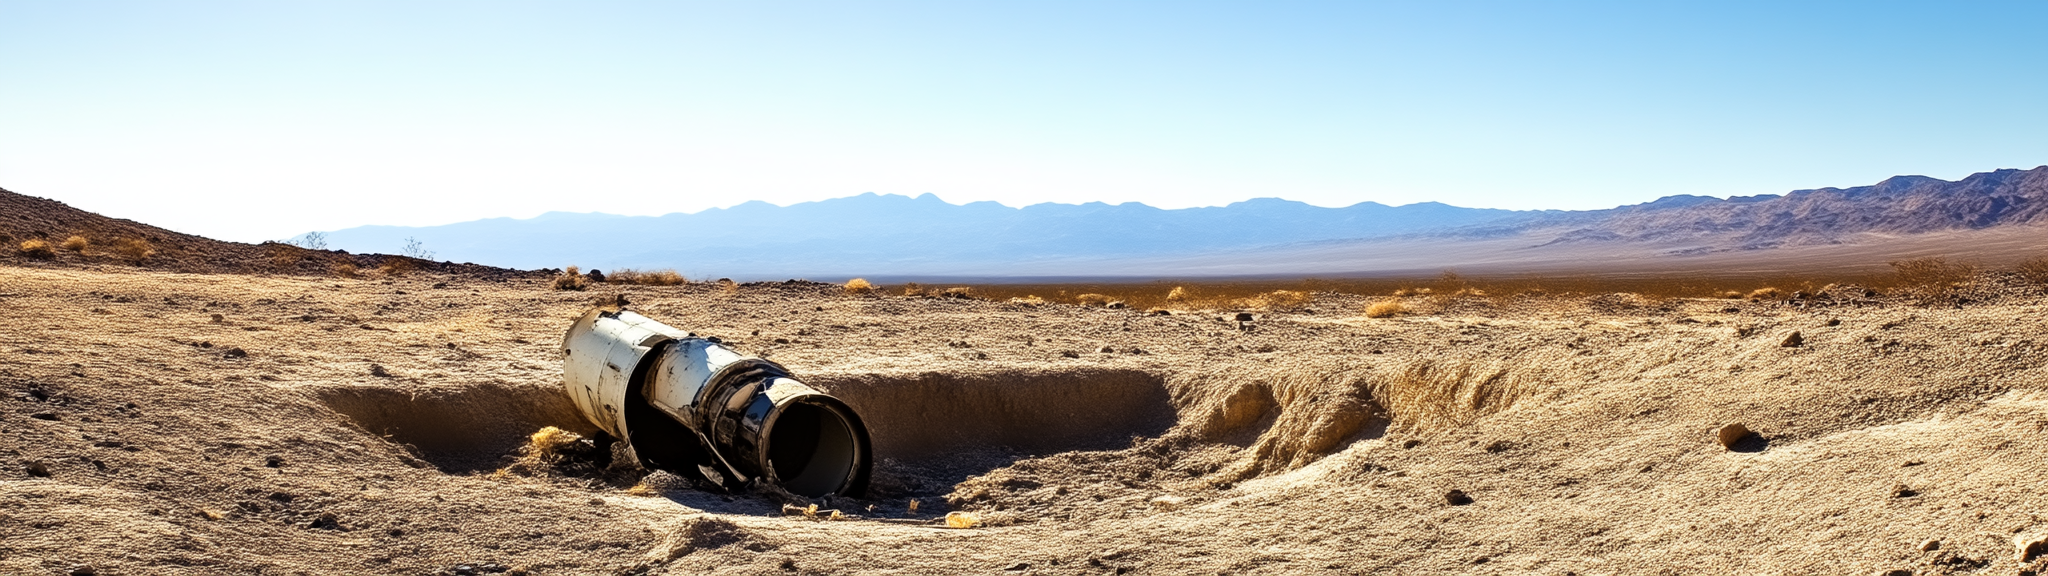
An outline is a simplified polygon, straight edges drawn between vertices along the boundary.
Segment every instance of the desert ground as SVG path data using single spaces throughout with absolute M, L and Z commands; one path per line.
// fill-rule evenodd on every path
M 2015 545 L 2048 535 L 2048 291 L 2006 275 L 1983 275 L 1957 293 L 1935 296 L 1844 286 L 1747 298 L 1651 298 L 1630 294 L 1410 295 L 1405 313 L 1367 318 L 1367 305 L 1393 297 L 1314 292 L 1303 299 L 1154 310 L 872 293 L 808 282 L 554 288 L 548 277 L 406 273 L 384 278 L 200 273 L 34 263 L 0 266 L 0 574 L 2030 574 L 2048 565 Z M 827 499 L 809 516 L 771 493 L 713 493 L 667 473 L 598 466 L 601 456 L 538 453 L 530 436 L 548 426 L 594 435 L 560 391 L 561 332 L 596 298 L 624 294 L 629 309 L 776 361 L 856 407 L 872 431 L 880 464 L 865 499 Z M 954 530 L 940 520 L 951 510 L 974 513 L 980 526 Z M 1716 431 L 1738 423 L 1755 433 L 1723 446 Z

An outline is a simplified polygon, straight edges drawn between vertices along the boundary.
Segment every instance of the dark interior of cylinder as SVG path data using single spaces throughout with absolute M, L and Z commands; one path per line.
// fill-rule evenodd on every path
M 800 400 L 787 406 L 768 429 L 767 450 L 770 463 L 783 488 L 794 494 L 811 497 L 835 493 L 845 487 L 860 464 L 860 447 L 853 427 L 846 416 L 834 407 Z

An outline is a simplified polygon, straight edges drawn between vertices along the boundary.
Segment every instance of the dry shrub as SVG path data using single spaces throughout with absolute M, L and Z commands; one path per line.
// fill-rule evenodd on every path
M 276 267 L 291 267 L 305 258 L 305 250 L 297 246 L 278 242 L 265 242 L 263 246 L 266 256 Z
M 1240 307 L 1268 310 L 1284 310 L 1299 309 L 1311 301 L 1312 297 L 1307 293 L 1299 291 L 1285 290 L 1278 290 L 1241 299 L 1239 303 Z
M 972 287 L 951 287 L 942 291 L 940 295 L 947 298 L 970 299 L 975 298 Z
M 388 257 L 382 261 L 377 271 L 380 277 L 401 277 L 417 269 L 415 262 L 411 258 L 397 257 Z
M 1190 299 L 1191 295 L 1185 287 L 1177 286 L 1170 290 L 1166 297 L 1166 301 L 1176 303 L 1186 301 Z
M 717 282 L 722 294 L 726 296 L 733 296 L 739 294 L 739 284 L 728 278 L 720 278 Z
M 863 278 L 856 278 L 850 280 L 844 284 L 843 289 L 846 294 L 855 295 L 872 294 L 875 290 L 875 286 Z
M 1029 295 L 1021 297 L 1013 297 L 1008 302 L 1013 304 L 1017 304 L 1029 306 L 1041 306 L 1047 303 L 1045 299 L 1035 295 Z
M 945 523 L 948 528 L 959 529 L 969 529 L 981 526 L 983 523 L 981 519 L 976 513 L 961 511 L 954 511 L 948 513 L 945 518 Z
M 920 284 L 913 282 L 905 284 L 902 291 L 902 295 L 908 297 L 925 296 L 928 290 Z
M 154 255 L 155 251 L 152 245 L 147 240 L 132 238 L 122 238 L 116 240 L 112 246 L 112 252 L 121 258 L 130 262 L 138 263 Z
M 353 262 L 342 262 L 331 266 L 330 271 L 336 276 L 342 278 L 354 279 L 360 277 L 360 270 Z
M 1366 307 L 1364 313 L 1367 318 L 1388 318 L 1407 313 L 1408 309 L 1399 299 L 1388 299 L 1375 302 Z
M 1894 271 L 1894 285 L 1907 291 L 1924 296 L 1937 296 L 1949 293 L 1969 280 L 1978 271 L 1975 265 L 1964 263 L 1951 263 L 1941 256 L 1889 262 Z
M 672 269 L 652 270 L 645 271 L 626 268 L 615 270 L 603 279 L 604 283 L 656 286 L 675 286 L 685 284 L 688 280 L 679 273 Z M 596 270 L 588 278 L 596 281 Z
M 20 246 L 19 251 L 22 256 L 30 258 L 43 259 L 53 258 L 55 255 L 55 251 L 49 243 L 43 240 L 37 239 L 33 239 L 23 242 Z
M 1784 293 L 1777 288 L 1773 287 L 1765 287 L 1753 290 L 1747 294 L 1747 299 L 1754 300 L 1779 299 L 1783 297 Z
M 1397 374 L 1377 379 L 1372 388 L 1372 397 L 1391 414 L 1393 426 L 1410 431 L 1427 431 L 1448 429 L 1464 425 L 1480 417 L 1504 410 L 1533 391 L 1522 375 L 1511 368 L 1512 364 L 1484 365 L 1479 363 L 1424 360 L 1410 365 Z
M 588 281 L 578 266 L 567 266 L 563 274 L 554 278 L 552 285 L 555 290 L 584 291 L 588 286 Z
M 492 474 L 500 478 L 511 475 L 543 477 L 560 476 L 590 477 L 602 471 L 601 461 L 605 459 L 604 450 L 594 442 L 578 434 L 548 425 L 529 436 L 529 442 L 520 447 L 517 460 Z
M 74 252 L 82 252 L 90 245 L 90 241 L 86 238 L 80 235 L 72 235 L 66 239 L 60 244 L 63 249 Z
M 2029 282 L 2039 284 L 2048 284 L 2048 257 L 2036 257 L 2021 262 L 2016 266 L 2014 271 L 2022 278 Z
M 1114 299 L 1107 295 L 1095 293 L 1087 293 L 1075 297 L 1078 304 L 1085 306 L 1099 306 L 1106 305 Z

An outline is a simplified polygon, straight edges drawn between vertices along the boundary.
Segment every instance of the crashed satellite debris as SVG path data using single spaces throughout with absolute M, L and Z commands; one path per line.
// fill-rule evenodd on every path
M 745 356 L 712 340 L 676 329 L 631 311 L 599 309 L 584 314 L 567 332 L 562 345 L 565 390 L 585 419 L 624 442 L 643 465 L 693 477 L 734 490 L 753 482 L 766 482 L 799 496 L 861 496 L 867 486 L 872 463 L 869 435 L 860 418 L 846 403 L 796 380 L 787 369 L 772 361 Z

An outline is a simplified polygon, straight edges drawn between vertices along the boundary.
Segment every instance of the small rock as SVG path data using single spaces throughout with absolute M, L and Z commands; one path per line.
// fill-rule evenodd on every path
M 1913 572 L 1908 569 L 1900 569 L 1882 570 L 1882 569 L 1876 572 L 1876 576 L 1913 576 Z
M 1803 337 L 1800 332 L 1794 331 L 1783 340 L 1780 345 L 1782 347 L 1799 347 L 1803 345 L 1804 341 Z
M 1187 500 L 1183 497 L 1168 495 L 1153 498 L 1148 502 L 1151 507 L 1165 511 L 1169 511 L 1177 509 L 1183 506 Z
M 280 455 L 270 455 L 265 458 L 265 467 L 278 468 L 285 465 L 285 459 Z
M 479 572 L 477 567 L 466 564 L 458 565 L 452 568 L 451 571 L 458 576 L 476 576 Z
M 2032 562 L 2037 557 L 2048 552 L 2048 536 L 2035 536 L 2031 537 L 2020 535 L 2016 535 L 2013 540 L 2016 548 L 2016 557 L 2021 564 Z
M 1153 309 L 1148 314 L 1152 316 L 1169 316 L 1172 314 L 1171 311 L 1164 309 Z
M 1113 347 L 1109 346 L 1103 346 L 1098 349 L 1098 352 L 1103 353 L 1113 353 L 1114 351 Z
M 232 347 L 225 350 L 221 353 L 221 357 L 225 359 L 234 359 L 245 358 L 249 355 L 246 351 L 238 347 Z
M 29 461 L 25 463 L 25 470 L 29 475 L 37 477 L 49 477 L 53 474 L 46 462 L 38 460 L 33 461 Z
M 1447 492 L 1444 497 L 1447 503 L 1453 506 L 1463 506 L 1471 504 L 1475 501 L 1461 490 L 1454 489 Z
M 1903 484 L 1896 484 L 1890 493 L 1893 498 L 1907 498 L 1919 495 L 1918 492 Z
M 60 419 L 59 415 L 54 412 L 40 412 L 38 413 L 34 413 L 29 417 L 36 419 L 50 421 L 56 421 Z
M 224 315 L 216 313 L 210 315 L 211 323 L 216 324 L 220 324 L 224 323 Z
M 1401 447 L 1404 449 L 1412 449 L 1421 446 L 1423 443 L 1419 440 L 1410 439 L 1402 442 Z
M 1941 541 L 1938 539 L 1930 539 L 1923 542 L 1918 546 L 1918 550 L 1925 552 L 1929 552 L 1939 550 L 1941 546 Z
M 496 563 L 488 563 L 478 566 L 478 570 L 485 573 L 491 573 L 493 574 L 506 572 L 510 570 L 510 568 Z
M 1079 358 L 1082 356 L 1077 352 L 1069 350 L 1061 352 L 1061 356 L 1067 358 Z
M 1024 571 L 1030 569 L 1030 564 L 1023 562 L 1016 562 L 1004 568 L 1003 571 Z
M 1730 449 L 1753 433 L 1741 423 L 1733 423 L 1722 427 L 1716 433 L 1717 441 L 1725 448 Z
M 308 526 L 309 528 L 327 530 L 341 530 L 342 528 L 338 521 L 338 517 L 333 512 L 323 512 L 320 516 L 311 522 Z
M 1840 319 L 1831 319 L 1827 321 L 1826 326 L 1833 327 L 1838 326 L 1842 323 Z
M 384 367 L 379 364 L 371 364 L 370 367 L 369 372 L 372 376 L 379 377 L 392 377 L 392 374 Z
M 99 573 L 95 566 L 89 565 L 77 565 L 70 568 L 67 573 L 70 576 L 97 576 Z
M 1106 308 L 1115 309 L 1123 309 L 1129 307 L 1126 303 L 1122 301 L 1112 301 L 1105 305 Z
M 1255 316 L 1250 313 L 1237 313 L 1234 318 L 1239 322 L 1249 322 L 1255 320 Z

